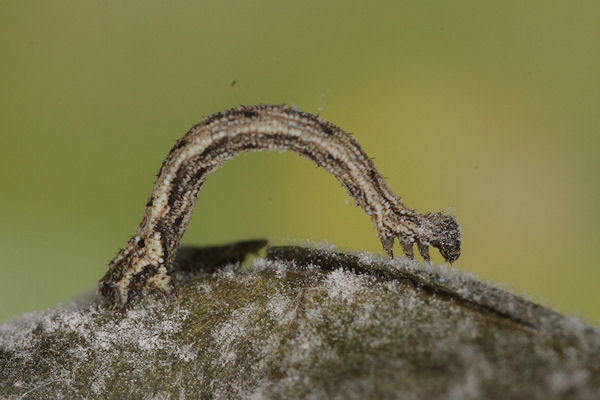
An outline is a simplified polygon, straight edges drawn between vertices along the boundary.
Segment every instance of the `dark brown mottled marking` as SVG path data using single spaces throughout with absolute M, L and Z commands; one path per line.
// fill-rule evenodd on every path
M 319 126 L 324 133 L 329 136 L 333 135 L 334 134 L 334 130 L 330 127 L 328 123 L 324 123 L 322 122 L 318 124 L 320 125 Z
M 175 145 L 172 149 L 172 151 L 174 151 L 184 147 L 188 144 L 187 143 L 184 139 L 180 139 Z
M 174 222 L 174 225 L 177 227 L 181 226 L 181 225 L 183 221 L 183 217 L 185 216 L 181 215 L 178 215 L 180 216 L 177 216 Z
M 177 183 L 170 192 L 168 196 L 168 201 L 167 203 L 171 210 L 176 207 L 177 202 L 181 202 L 187 191 L 187 188 L 183 186 L 184 179 L 179 172 L 174 182 Z
M 207 174 L 211 171 L 210 170 L 209 168 L 199 168 L 195 171 L 194 176 L 193 180 L 198 181 L 204 178 L 206 174 Z
M 243 115 L 248 118 L 256 118 L 260 115 L 259 114 L 257 111 L 249 110 L 245 110 L 247 111 L 243 111 Z
M 140 289 L 144 287 L 148 279 L 158 273 L 158 267 L 151 265 L 146 265 L 142 270 L 142 271 L 133 275 L 129 283 L 129 290 L 136 289 Z

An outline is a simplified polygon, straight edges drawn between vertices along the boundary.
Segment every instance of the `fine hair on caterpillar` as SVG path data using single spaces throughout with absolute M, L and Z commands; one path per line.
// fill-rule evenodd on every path
M 304 156 L 336 177 L 356 203 L 371 217 L 385 252 L 392 258 L 394 241 L 397 238 L 405 255 L 413 259 L 413 247 L 415 243 L 423 258 L 429 261 L 429 246 L 434 246 L 449 263 L 455 261 L 460 255 L 461 229 L 453 216 L 440 212 L 422 214 L 404 205 L 400 198 L 393 193 L 383 177 L 355 139 L 339 127 L 321 118 L 285 105 L 260 105 L 237 108 L 211 115 L 190 129 L 173 147 L 162 164 L 143 218 L 135 234 L 111 262 L 108 271 L 99 283 L 99 292 L 114 309 L 125 309 L 133 296 L 147 290 L 157 290 L 170 297 L 176 293 L 173 277 L 173 261 L 183 235 L 188 225 L 199 192 L 207 177 L 227 160 L 243 152 L 260 150 L 291 151 Z

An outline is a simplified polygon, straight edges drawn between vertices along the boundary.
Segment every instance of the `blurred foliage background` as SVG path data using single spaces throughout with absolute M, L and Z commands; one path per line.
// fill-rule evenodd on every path
M 600 324 L 600 270 L 597 257 L 600 241 L 599 179 L 600 98 L 600 4 L 596 1 L 495 2 L 311 1 L 0 1 L 0 191 L 0 320 L 65 301 L 93 287 L 139 223 L 159 165 L 175 141 L 206 115 L 242 104 L 287 103 L 320 115 L 353 133 L 406 204 L 422 211 L 449 209 L 464 227 L 463 254 L 455 265 L 559 310 Z M 250 238 L 325 240 L 343 247 L 382 252 L 373 225 L 360 209 L 356 208 L 333 177 L 295 154 L 253 153 L 232 160 L 209 178 L 201 193 L 185 244 L 215 244 Z

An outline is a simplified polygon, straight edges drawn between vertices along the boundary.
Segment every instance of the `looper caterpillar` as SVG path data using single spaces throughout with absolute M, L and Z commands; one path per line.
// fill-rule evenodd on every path
M 429 260 L 428 246 L 436 247 L 448 262 L 454 262 L 460 255 L 461 229 L 453 216 L 440 212 L 422 214 L 405 206 L 399 197 L 394 194 L 361 147 L 347 132 L 321 118 L 284 105 L 259 105 L 248 107 L 240 107 L 209 116 L 189 130 L 174 146 L 162 164 L 142 221 L 135 234 L 111 262 L 108 271 L 99 283 L 99 292 L 115 309 L 125 309 L 132 295 L 148 289 L 157 289 L 169 297 L 176 293 L 172 278 L 174 257 L 188 223 L 199 192 L 206 178 L 227 160 L 242 152 L 264 150 L 293 151 L 309 159 L 335 176 L 359 205 L 373 220 L 384 250 L 392 258 L 394 238 L 398 238 L 404 253 L 412 259 L 414 242 L 425 260 Z

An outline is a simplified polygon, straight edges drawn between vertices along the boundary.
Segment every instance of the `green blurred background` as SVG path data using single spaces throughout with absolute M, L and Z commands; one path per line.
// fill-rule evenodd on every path
M 353 133 L 406 204 L 422 211 L 449 209 L 464 227 L 463 254 L 455 265 L 556 309 L 600 324 L 600 270 L 597 255 L 600 242 L 599 174 L 600 126 L 600 3 L 596 1 L 409 2 L 157 1 L 45 1 L 0 1 L 0 191 L 0 320 L 65 301 L 92 288 L 107 269 L 107 264 L 140 222 L 158 167 L 175 140 L 206 115 L 242 104 L 287 103 L 324 117 Z M 295 154 L 253 153 L 232 160 L 210 177 L 202 191 L 184 244 L 215 244 L 250 238 L 325 240 L 343 247 L 382 252 L 373 226 L 333 177 Z

